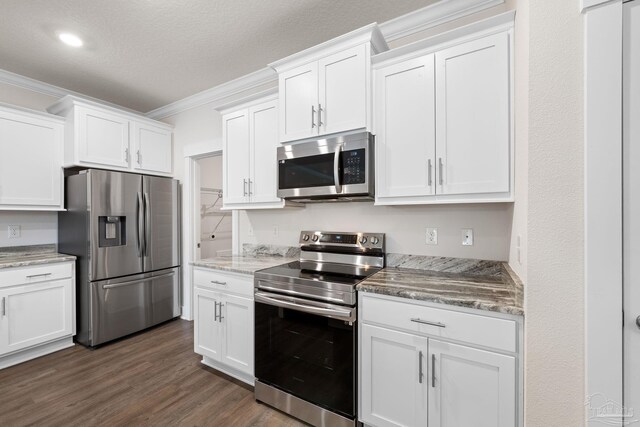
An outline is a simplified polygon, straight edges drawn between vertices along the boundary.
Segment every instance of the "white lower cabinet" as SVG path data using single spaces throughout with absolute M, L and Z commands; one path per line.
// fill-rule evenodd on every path
M 199 269 L 194 271 L 194 351 L 203 356 L 203 363 L 252 385 L 254 381 L 254 347 L 253 334 L 254 328 L 253 281 L 251 276 Z
M 517 347 L 515 352 L 487 348 L 497 341 L 491 337 L 492 333 L 504 334 L 507 329 L 487 330 L 477 335 L 473 345 L 458 342 L 462 335 L 460 317 L 435 318 L 434 313 L 447 313 L 446 306 L 434 309 L 433 305 L 423 305 L 417 302 L 404 302 L 399 298 L 361 295 L 359 308 L 360 336 L 359 350 L 360 360 L 359 394 L 360 398 L 360 419 L 366 426 L 493 427 L 513 427 L 523 425 L 518 409 L 521 403 L 520 382 Z M 494 317 L 451 310 L 456 316 L 464 316 L 470 328 Z M 512 334 L 520 334 L 521 322 L 517 319 L 501 319 L 496 320 L 519 325 Z M 417 327 L 413 330 L 400 319 L 404 315 Z M 455 318 L 454 331 L 446 332 L 448 322 Z M 427 325 L 423 321 L 444 325 L 435 327 Z M 443 338 L 453 333 L 452 342 Z
M 26 268 L 10 268 L 0 272 L 0 368 L 4 368 L 59 349 L 73 345 L 72 338 L 75 333 L 75 279 L 72 263 Z

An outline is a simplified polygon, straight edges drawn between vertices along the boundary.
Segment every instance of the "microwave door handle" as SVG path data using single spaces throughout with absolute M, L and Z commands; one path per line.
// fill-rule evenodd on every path
M 334 154 L 334 178 L 336 193 L 338 194 L 342 193 L 342 185 L 340 181 L 339 167 L 340 159 L 340 154 L 342 151 L 342 145 L 341 145 L 336 148 L 336 150 Z

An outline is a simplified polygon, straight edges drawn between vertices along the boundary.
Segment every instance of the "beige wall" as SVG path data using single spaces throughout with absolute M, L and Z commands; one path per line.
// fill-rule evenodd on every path
M 527 426 L 584 426 L 584 376 L 583 177 L 583 40 L 582 36 L 583 26 L 578 0 L 531 0 L 529 6 L 529 42 L 528 215 L 528 251 L 527 282 L 525 287 L 526 309 L 526 386 L 525 390 Z

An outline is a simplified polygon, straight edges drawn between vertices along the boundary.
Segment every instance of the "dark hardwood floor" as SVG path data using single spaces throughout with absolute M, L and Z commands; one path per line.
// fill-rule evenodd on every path
M 252 389 L 240 382 L 206 367 L 200 363 L 201 358 L 193 352 L 193 329 L 191 321 L 175 320 L 148 331 L 94 350 L 89 350 L 79 345 L 0 371 L 0 427 L 33 425 L 40 426 L 303 426 L 295 419 L 254 401 Z

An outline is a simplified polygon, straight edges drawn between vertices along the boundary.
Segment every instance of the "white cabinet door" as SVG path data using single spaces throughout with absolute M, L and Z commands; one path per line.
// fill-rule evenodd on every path
M 435 194 L 435 128 L 434 55 L 428 55 L 423 57 L 396 64 L 377 70 L 375 77 L 376 90 L 375 117 L 377 133 L 376 138 L 377 175 L 376 191 L 378 197 L 428 196 Z
M 250 375 L 254 375 L 254 365 L 253 361 L 254 357 L 254 338 L 253 334 L 254 328 L 254 310 L 253 301 L 249 299 L 225 294 L 222 308 L 221 306 L 222 318 L 221 324 L 223 329 L 222 336 L 224 341 L 222 357 L 220 361 L 227 365 Z
M 277 196 L 278 179 L 277 174 L 277 148 L 279 144 L 277 123 L 278 119 L 278 102 L 275 100 L 249 108 L 251 140 L 251 176 L 250 191 L 251 201 L 257 203 L 282 201 Z
M 224 166 L 224 198 L 226 203 L 243 203 L 248 201 L 248 189 L 250 174 L 250 167 L 249 163 L 250 151 L 249 117 L 247 108 L 236 112 L 223 116 Z
M 313 62 L 279 74 L 279 97 L 281 104 L 279 118 L 280 142 L 307 138 L 318 134 L 317 110 L 318 104 L 318 62 Z
M 56 281 L 8 288 L 0 291 L 0 310 L 2 310 L 0 320 L 0 354 L 12 352 L 63 337 L 73 335 L 74 299 L 74 283 L 72 279 L 65 279 Z
M 79 162 L 115 167 L 128 168 L 131 155 L 129 151 L 129 121 L 126 117 L 84 107 L 78 107 L 75 115 L 77 132 L 76 139 Z
M 500 33 L 456 46 L 436 53 L 436 133 L 438 165 L 438 195 L 509 192 L 510 188 L 510 78 L 509 33 Z
M 219 309 L 220 295 L 214 292 L 196 287 L 194 290 L 194 351 L 199 354 L 209 357 L 215 360 L 220 360 L 222 343 L 220 321 L 218 317 L 220 313 Z
M 319 95 L 318 107 L 320 111 L 318 119 L 319 134 L 327 134 L 366 127 L 367 84 L 366 45 L 361 45 L 324 58 L 318 61 Z
M 516 414 L 516 366 L 514 357 L 429 339 L 429 415 L 428 426 L 433 427 L 456 427 L 463 426 L 486 427 L 512 427 L 517 425 Z
M 0 206 L 7 208 L 18 207 L 62 207 L 62 185 L 63 135 L 64 127 L 63 123 L 39 119 L 18 113 L 0 111 Z
M 172 156 L 173 152 L 172 143 L 172 131 L 148 124 L 139 122 L 132 122 L 133 169 L 148 172 L 157 172 L 167 174 L 171 174 L 172 170 Z
M 361 362 L 361 419 L 364 423 L 380 427 L 391 426 L 427 426 L 427 339 L 409 334 L 363 324 L 361 328 L 362 333 L 360 358 Z

